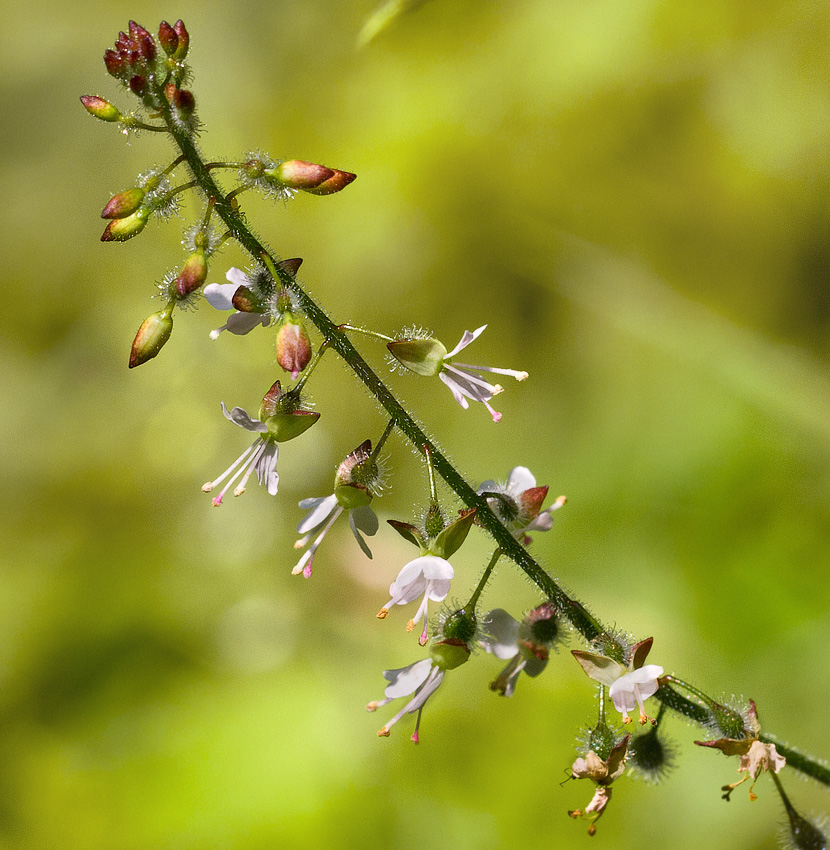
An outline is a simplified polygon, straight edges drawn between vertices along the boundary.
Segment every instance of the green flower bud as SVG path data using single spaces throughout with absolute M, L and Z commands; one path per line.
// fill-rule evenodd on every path
M 144 189 L 138 187 L 134 187 L 112 197 L 105 206 L 100 216 L 105 219 L 120 219 L 125 218 L 138 210 L 146 197 L 146 193 Z
M 440 373 L 443 365 L 443 361 L 447 354 L 447 350 L 441 342 L 433 338 L 423 339 L 396 340 L 387 344 L 387 348 L 395 359 L 407 369 L 423 376 L 434 377 Z
M 80 98 L 82 104 L 89 114 L 105 122 L 115 122 L 120 121 L 123 117 L 121 112 L 112 104 L 108 101 L 98 96 L 86 95 Z
M 144 208 L 140 208 L 139 210 L 123 218 L 114 219 L 110 221 L 101 237 L 101 242 L 107 242 L 114 241 L 121 242 L 129 240 L 140 233 L 144 228 L 150 216 L 150 212 Z
M 442 671 L 448 671 L 456 668 L 467 662 L 470 656 L 470 651 L 467 645 L 463 640 L 457 639 L 448 639 L 433 644 L 430 648 L 430 656 L 434 664 Z
M 129 368 L 133 368 L 155 357 L 170 337 L 173 326 L 173 320 L 171 312 L 166 309 L 155 313 L 144 320 L 135 337 L 132 346 L 129 362 Z

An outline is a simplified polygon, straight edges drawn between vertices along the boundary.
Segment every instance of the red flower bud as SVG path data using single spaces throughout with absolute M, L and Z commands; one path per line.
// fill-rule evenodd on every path
M 131 91 L 136 95 L 141 96 L 146 91 L 147 85 L 146 77 L 139 75 L 132 75 L 128 84 Z
M 176 292 L 181 299 L 185 297 L 200 287 L 206 279 L 208 271 L 208 265 L 206 257 L 203 251 L 197 251 L 189 256 L 176 280 Z
M 166 311 L 160 311 L 153 314 L 144 320 L 135 337 L 132 346 L 129 361 L 129 368 L 133 368 L 155 357 L 170 337 L 173 325 L 172 315 Z
M 352 182 L 356 178 L 355 174 L 335 169 L 333 169 L 333 176 L 313 188 L 307 188 L 303 190 L 314 195 L 326 195 L 335 193 L 340 191 Z
M 308 190 L 320 185 L 334 176 L 335 172 L 324 166 L 300 160 L 289 160 L 284 162 L 271 172 L 282 184 L 290 188 Z
M 162 21 L 159 27 L 158 37 L 164 51 L 169 56 L 173 56 L 177 50 L 179 42 L 178 35 L 173 27 L 166 21 Z
M 137 187 L 130 189 L 113 196 L 103 209 L 101 217 L 105 219 L 121 219 L 126 217 L 138 210 L 146 195 L 145 191 Z
M 287 314 L 288 318 L 280 323 L 276 339 L 276 359 L 280 366 L 287 372 L 291 373 L 291 378 L 295 380 L 300 372 L 304 370 L 310 361 L 312 352 L 310 339 L 304 325 L 291 314 Z
M 178 46 L 176 52 L 175 59 L 182 60 L 186 57 L 189 47 L 189 35 L 182 20 L 178 20 L 174 26 L 174 29 L 178 37 Z
M 177 89 L 173 96 L 173 104 L 178 111 L 181 117 L 185 119 L 190 118 L 196 109 L 195 98 L 191 91 L 183 89 Z
M 89 95 L 84 95 L 80 99 L 84 107 L 90 114 L 99 119 L 108 122 L 112 122 L 119 121 L 122 117 L 120 111 L 112 104 L 101 97 Z

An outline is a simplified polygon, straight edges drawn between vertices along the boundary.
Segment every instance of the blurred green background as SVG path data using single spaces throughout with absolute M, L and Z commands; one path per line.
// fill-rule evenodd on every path
M 153 30 L 161 18 L 186 20 L 205 152 L 213 158 L 259 149 L 355 171 L 359 179 L 339 196 L 298 198 L 287 207 L 245 197 L 249 219 L 281 256 L 305 258 L 301 278 L 334 316 L 392 332 L 412 322 L 428 326 L 451 347 L 464 329 L 490 323 L 468 359 L 531 372 L 496 400 L 505 417 L 496 427 L 480 406 L 463 413 L 442 386 L 413 377 L 389 378 L 474 483 L 524 464 L 570 502 L 533 552 L 607 622 L 656 638 L 652 660 L 719 695 L 753 696 L 768 728 L 806 749 L 828 757 L 830 394 L 828 6 L 815 2 L 608 0 L 433 0 L 357 53 L 354 42 L 375 1 L 35 3 L 3 26 L 1 58 L 4 310 L 2 316 L 2 574 L 0 578 L 0 847 L 123 850 L 162 848 L 390 847 L 514 848 L 586 844 L 585 828 L 565 815 L 591 797 L 587 783 L 561 784 L 574 757 L 574 735 L 594 711 L 590 684 L 565 651 L 507 701 L 486 690 L 500 664 L 483 655 L 450 676 L 425 713 L 419 748 L 404 721 L 387 741 L 374 736 L 385 717 L 365 714 L 364 704 L 383 695 L 381 671 L 422 657 L 400 610 L 377 622 L 388 583 L 414 551 L 387 529 L 374 540 L 375 560 L 363 560 L 344 523 L 325 540 L 311 582 L 291 576 L 298 499 L 330 492 L 332 471 L 344 454 L 384 425 L 369 397 L 332 357 L 311 382 L 322 421 L 280 454 L 281 491 L 275 499 L 256 487 L 216 511 L 201 490 L 249 441 L 220 415 L 219 400 L 253 409 L 275 375 L 271 332 L 208 340 L 221 319 L 209 306 L 177 318 L 174 337 L 156 360 L 132 372 L 126 369 L 131 336 L 153 306 L 154 282 L 184 259 L 178 239 L 198 207 L 124 245 L 100 243 L 100 207 L 145 169 L 173 157 L 165 139 L 145 136 L 130 142 L 84 114 L 77 96 L 95 92 L 127 108 L 130 100 L 104 72 L 101 57 L 131 16 Z M 719 786 L 736 778 L 736 763 L 690 745 L 700 732 L 676 721 L 669 727 L 682 755 L 670 779 L 658 787 L 621 781 L 593 847 L 772 848 L 782 809 L 769 779 L 758 780 L 759 802 L 719 800 Z M 410 450 L 391 440 L 392 490 L 379 506 L 383 517 L 407 518 L 423 497 L 423 474 Z M 518 613 L 536 603 L 534 590 L 505 564 L 483 601 Z M 478 532 L 456 557 L 455 597 L 466 599 L 489 548 Z M 804 812 L 828 810 L 825 790 L 781 774 Z M 218 259 L 211 281 L 246 259 L 232 247 Z M 380 351 L 361 342 L 370 360 L 384 370 Z

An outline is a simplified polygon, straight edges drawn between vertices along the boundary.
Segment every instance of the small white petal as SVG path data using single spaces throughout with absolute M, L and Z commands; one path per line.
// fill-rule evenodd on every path
M 507 489 L 513 496 L 518 496 L 527 489 L 531 489 L 536 487 L 536 479 L 527 467 L 519 466 L 513 468 L 508 476 Z
M 514 657 L 518 652 L 518 646 L 519 622 L 503 609 L 498 608 L 486 613 L 481 625 L 487 635 L 481 642 L 485 650 L 493 654 L 498 658 L 504 660 Z
M 251 282 L 248 276 L 241 270 L 235 267 L 231 267 L 226 274 L 226 279 L 237 288 L 240 286 L 250 286 Z
M 304 500 L 300 503 L 300 507 L 305 507 L 307 502 L 316 502 L 308 515 L 298 524 L 297 530 L 300 535 L 305 534 L 323 524 L 332 512 L 338 505 L 336 497 L 333 493 L 332 495 L 316 500 Z
M 276 495 L 278 491 L 279 476 L 276 470 L 276 466 L 278 457 L 278 445 L 273 442 L 266 444 L 266 445 L 256 465 L 256 470 L 259 484 L 266 484 L 267 492 L 271 495 Z
M 224 414 L 230 421 L 248 431 L 261 433 L 268 431 L 267 427 L 263 422 L 251 418 L 247 412 L 243 408 L 235 407 L 229 412 L 223 401 L 221 405 Z
M 503 488 L 500 487 L 495 481 L 491 480 L 487 480 L 482 482 L 478 488 L 476 492 L 480 495 L 486 492 L 501 492 Z
M 372 560 L 372 554 L 370 549 L 357 527 L 354 516 L 355 511 L 360 509 L 354 509 L 349 511 L 349 523 L 354 537 L 361 549 L 368 558 Z
M 267 326 L 270 321 L 269 315 L 258 313 L 234 312 L 228 319 L 226 323 L 226 329 L 230 332 L 236 335 L 245 335 L 259 325 Z
M 448 594 L 450 587 L 450 581 L 447 579 L 433 579 L 427 582 L 427 595 L 430 600 L 439 602 L 444 600 Z M 416 620 L 420 619 L 418 616 Z
M 379 528 L 379 521 L 371 506 L 367 505 L 350 510 L 355 525 L 360 531 L 368 536 L 374 536 L 377 532 Z
M 433 666 L 431 658 L 426 658 L 402 668 L 384 671 L 383 675 L 390 683 L 385 690 L 385 697 L 392 699 L 411 694 L 421 685 L 425 682 Z
M 469 405 L 468 401 L 464 396 L 453 377 L 451 377 L 447 372 L 443 371 L 439 373 L 439 377 L 449 388 L 458 404 L 464 409 L 468 409 Z
M 465 330 L 463 335 L 456 347 L 445 355 L 445 360 L 450 359 L 470 344 L 486 329 L 487 325 L 485 325 L 472 332 Z
M 216 309 L 224 311 L 234 309 L 232 299 L 239 285 L 231 284 L 219 284 L 211 283 L 204 287 L 203 293 L 208 303 Z
M 451 580 L 454 576 L 454 571 L 452 565 L 446 559 L 431 555 L 427 555 L 416 559 L 412 563 L 418 563 L 420 569 L 427 580 Z

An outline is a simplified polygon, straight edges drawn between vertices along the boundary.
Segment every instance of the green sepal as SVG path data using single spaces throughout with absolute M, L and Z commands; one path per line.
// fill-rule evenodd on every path
M 372 495 L 366 487 L 358 484 L 339 484 L 335 486 L 334 493 L 340 506 L 347 510 L 369 505 L 373 499 Z
M 387 348 L 395 359 L 402 365 L 409 370 L 426 377 L 433 377 L 439 374 L 443 365 L 443 359 L 447 354 L 447 350 L 441 342 L 433 338 L 426 339 L 396 340 L 387 344 Z
M 604 685 L 609 686 L 627 672 L 627 668 L 610 658 L 582 650 L 572 650 L 572 654 L 580 664 L 587 675 L 596 681 Z
M 461 512 L 458 518 L 447 526 L 432 542 L 429 548 L 431 553 L 441 558 L 448 559 L 459 549 L 464 542 L 474 521 L 476 509 L 472 508 Z
M 451 670 L 456 668 L 467 662 L 470 656 L 470 650 L 465 641 L 458 639 L 448 639 L 433 644 L 430 648 L 430 656 L 435 664 L 440 670 L 445 671 Z
M 277 413 L 264 420 L 270 437 L 274 442 L 284 442 L 298 437 L 316 423 L 320 416 L 320 412 L 297 410 L 289 413 Z
M 427 542 L 419 529 L 414 525 L 394 520 L 387 520 L 388 524 L 394 528 L 402 537 L 412 543 L 420 549 L 422 554 L 427 554 Z

